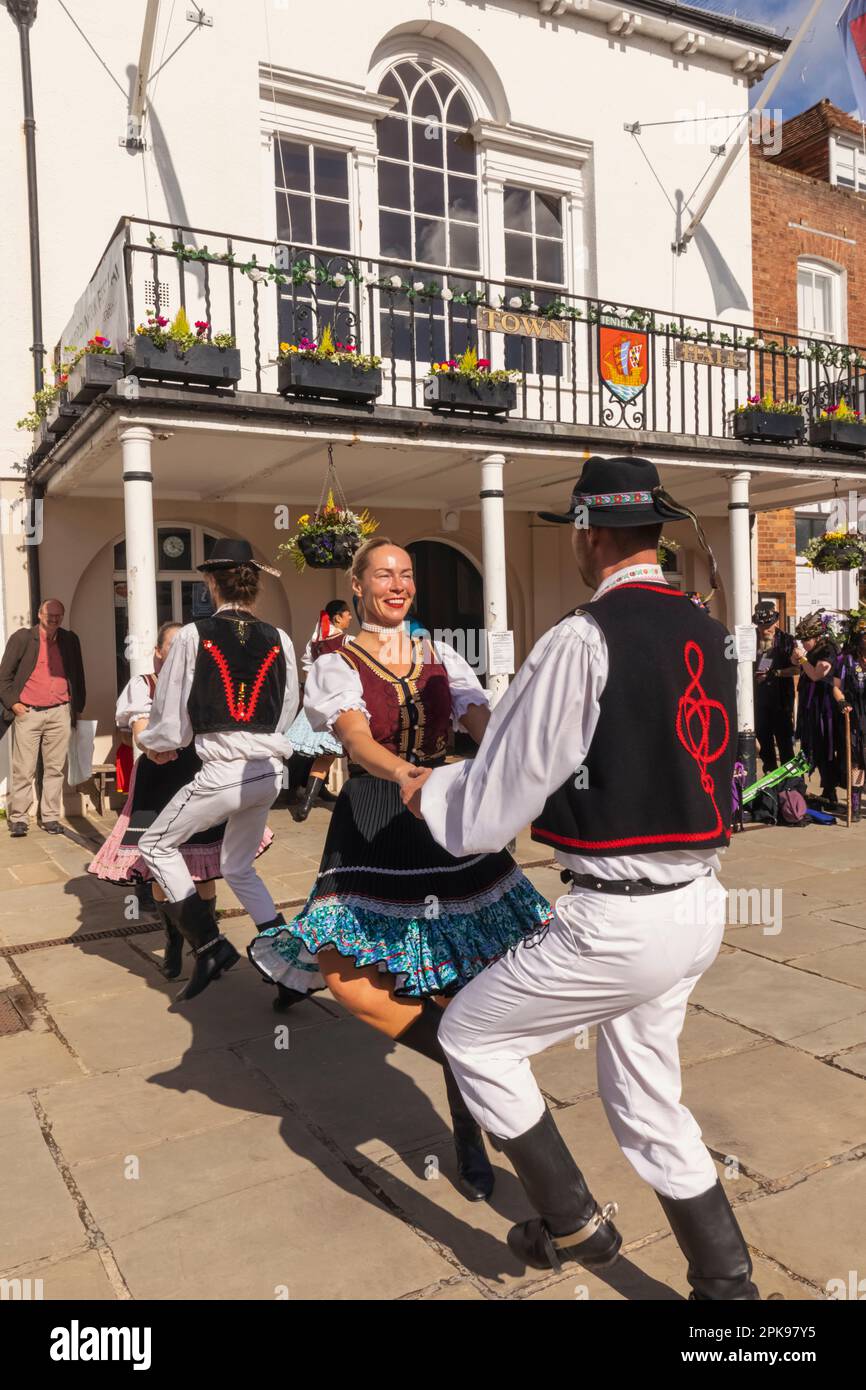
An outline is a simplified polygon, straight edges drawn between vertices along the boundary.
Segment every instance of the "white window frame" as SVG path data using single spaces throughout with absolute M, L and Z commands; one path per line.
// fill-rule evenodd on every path
M 800 256 L 797 261 L 798 323 L 798 332 L 801 337 L 811 338 L 821 341 L 845 343 L 847 339 L 847 277 L 844 267 L 823 258 L 811 256 Z M 830 281 L 831 289 L 831 299 L 834 331 L 829 333 L 808 329 L 800 322 L 799 282 L 801 270 Z
M 858 143 L 853 139 L 848 139 L 838 136 L 832 136 L 830 142 L 830 181 L 833 185 L 848 191 L 866 193 L 866 151 L 862 143 Z M 838 178 L 840 166 L 839 151 L 842 149 L 853 152 L 853 166 L 854 182 L 853 186 L 846 183 L 839 183 Z

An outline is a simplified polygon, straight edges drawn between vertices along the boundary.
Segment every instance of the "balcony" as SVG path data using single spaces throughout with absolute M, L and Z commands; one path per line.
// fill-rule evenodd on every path
M 58 364 L 68 346 L 100 331 L 119 344 L 130 339 L 149 313 L 173 317 L 179 307 L 210 325 L 207 334 L 230 332 L 240 349 L 243 405 L 290 413 L 298 407 L 276 394 L 278 344 L 317 337 L 328 324 L 337 340 L 382 358 L 383 392 L 370 413 L 425 412 L 424 384 L 431 363 L 458 356 L 472 344 L 493 366 L 519 372 L 515 406 L 509 418 L 522 433 L 531 425 L 597 442 L 600 434 L 634 443 L 636 431 L 659 447 L 712 448 L 711 440 L 732 439 L 735 407 L 766 393 L 802 402 L 806 424 L 843 396 L 862 410 L 866 396 L 866 349 L 828 343 L 762 328 L 574 295 L 537 282 L 493 281 L 396 261 L 387 261 L 124 217 L 55 351 Z M 189 401 L 227 394 L 195 384 L 184 388 Z M 331 403 L 327 410 L 344 416 L 358 408 Z M 466 417 L 455 416 L 453 425 L 473 427 Z M 509 424 L 499 420 L 496 429 L 508 432 Z

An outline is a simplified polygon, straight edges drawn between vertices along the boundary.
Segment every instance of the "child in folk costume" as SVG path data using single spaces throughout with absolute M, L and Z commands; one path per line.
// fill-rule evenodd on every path
M 860 610 L 848 617 L 845 626 L 845 644 L 833 670 L 833 696 L 840 715 L 848 714 L 851 742 L 851 820 L 860 822 L 864 784 L 866 777 L 866 612 Z M 847 782 L 847 762 L 844 728 L 840 733 L 837 742 L 838 781 L 843 783 Z
M 666 495 L 649 460 L 591 458 L 586 460 L 566 514 L 541 514 L 545 519 L 570 525 L 575 559 L 593 597 L 540 638 L 496 709 L 474 762 L 411 775 L 405 796 L 430 827 L 435 841 L 455 854 L 491 852 L 531 820 L 533 837 L 553 847 L 573 887 L 555 903 L 553 920 L 544 938 L 521 945 L 472 980 L 444 1014 L 439 1036 L 470 1110 L 508 1156 L 538 1216 L 511 1229 L 508 1245 L 531 1267 L 559 1269 L 564 1258 L 601 1269 L 615 1261 L 622 1241 L 612 1221 L 615 1205 L 599 1206 L 560 1135 L 530 1068 L 530 1057 L 590 1026 L 598 1027 L 598 1083 L 607 1117 L 624 1154 L 655 1191 L 689 1267 L 693 1296 L 704 1300 L 757 1299 L 749 1253 L 699 1128 L 682 1101 L 678 1041 L 691 991 L 719 951 L 724 929 L 725 894 L 715 875 L 731 829 L 731 789 L 736 735 L 735 664 L 727 658 L 724 627 L 668 586 L 656 557 L 662 522 L 691 518 L 709 555 L 713 584 L 716 567 L 694 515 Z M 623 767 L 629 768 L 628 796 L 623 796 Z
M 294 751 L 298 754 L 315 759 L 310 770 L 304 795 L 297 806 L 290 807 L 290 814 L 297 823 L 306 820 L 323 787 L 334 758 L 342 756 L 343 750 L 339 742 L 326 730 L 313 732 L 302 706 L 289 732 Z M 337 599 L 329 602 L 321 613 L 315 630 L 302 656 L 301 663 L 305 680 L 317 658 L 342 646 L 353 617 L 346 601 Z
M 444 1065 L 462 1192 L 474 1201 L 489 1197 L 494 1178 L 480 1130 L 466 1107 L 439 1048 L 437 1033 L 441 1010 L 434 1001 L 444 1002 L 498 955 L 547 922 L 551 909 L 506 852 L 455 858 L 436 844 L 427 829 L 403 809 L 399 789 L 414 768 L 444 763 L 450 727 L 456 722 L 479 742 L 489 718 L 488 697 L 468 664 L 449 646 L 407 634 L 403 623 L 416 591 L 411 556 L 388 540 L 380 537 L 359 548 L 352 566 L 352 585 L 361 602 L 363 631 L 336 652 L 322 656 L 311 666 L 304 704 L 313 729 L 331 728 L 347 750 L 350 775 L 335 805 L 317 879 L 305 906 L 288 926 L 270 928 L 250 943 L 250 959 L 266 976 L 300 992 L 325 982 L 340 1003 L 367 1024 Z
M 796 733 L 812 768 L 817 768 L 822 784 L 822 797 L 830 809 L 837 807 L 837 747 L 838 735 L 833 694 L 834 669 L 839 656 L 839 649 L 834 637 L 829 616 L 821 609 L 801 619 L 795 631 L 799 646 L 794 648 L 793 661 L 801 673 L 798 683 Z
M 202 765 L 191 743 L 171 762 L 159 765 L 142 756 L 133 764 L 128 787 L 127 800 L 112 831 L 87 869 L 106 881 L 129 885 L 151 881 L 152 874 L 140 851 L 140 838 L 175 794 L 194 777 Z M 116 706 L 116 725 L 137 743 L 150 718 L 158 674 L 166 660 L 173 641 L 183 624 L 170 621 L 161 624 L 154 653 L 154 674 L 133 676 L 122 691 Z M 221 876 L 220 861 L 224 825 L 214 825 L 192 836 L 179 848 L 201 899 L 206 902 L 215 922 L 215 880 Z M 162 888 L 153 882 L 153 896 L 167 933 L 162 970 L 167 979 L 175 979 L 181 973 L 183 938 L 169 919 Z M 267 847 L 274 836 L 266 828 L 259 852 Z
M 220 861 L 222 874 L 259 928 L 279 921 L 273 899 L 253 867 L 269 810 L 282 786 L 283 760 L 292 754 L 288 731 L 297 711 L 298 691 L 294 652 L 288 634 L 255 617 L 261 570 L 279 573 L 255 561 L 247 541 L 219 539 L 202 566 L 215 608 L 213 615 L 184 626 L 175 639 L 157 685 L 150 721 L 138 741 L 156 764 L 170 763 L 192 742 L 202 765 L 195 777 L 177 793 L 141 838 L 140 851 L 167 899 L 165 910 L 172 924 L 192 946 L 196 959 L 190 982 L 178 997 L 191 1000 L 240 959 L 199 897 L 180 848 L 191 836 L 217 823 L 225 823 Z

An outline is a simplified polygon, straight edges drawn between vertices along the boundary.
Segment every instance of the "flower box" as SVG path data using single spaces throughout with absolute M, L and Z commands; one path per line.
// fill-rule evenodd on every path
M 146 334 L 136 334 L 127 352 L 126 369 L 130 375 L 163 381 L 214 387 L 234 387 L 241 377 L 240 351 L 236 348 L 220 348 L 207 342 L 195 343 L 185 352 L 179 353 L 170 341 L 165 348 L 157 347 Z
M 347 569 L 351 564 L 360 542 L 357 537 L 349 534 L 325 531 L 315 534 L 302 534 L 298 536 L 297 545 L 308 567 L 327 569 Z
M 476 383 L 467 377 L 440 373 L 426 379 L 424 383 L 424 401 L 433 410 L 466 411 L 470 413 L 483 413 L 489 415 L 505 415 L 516 406 L 516 383 L 509 381 Z
M 735 438 L 753 442 L 778 443 L 778 444 L 802 442 L 805 434 L 805 423 L 802 414 L 777 411 L 768 411 L 756 407 L 735 414 L 733 418 L 733 430 Z
M 359 368 L 351 362 L 337 363 L 306 358 L 296 352 L 278 361 L 278 392 L 285 396 L 332 399 L 372 404 L 382 391 L 382 374 L 380 368 Z
M 65 400 L 59 402 L 46 419 L 47 426 L 56 440 L 60 438 L 77 422 L 84 410 L 83 406 L 70 404 Z
M 56 439 L 50 428 L 47 420 L 43 419 L 34 435 L 34 445 L 31 456 L 34 461 L 38 461 L 45 457 L 55 445 Z
M 85 353 L 74 366 L 70 368 L 67 385 L 67 397 L 70 405 L 84 405 L 88 404 L 113 385 L 124 373 L 124 358 L 118 354 Z
M 809 432 L 809 443 L 816 447 L 844 451 L 866 451 L 866 423 L 855 420 L 818 419 L 811 424 Z

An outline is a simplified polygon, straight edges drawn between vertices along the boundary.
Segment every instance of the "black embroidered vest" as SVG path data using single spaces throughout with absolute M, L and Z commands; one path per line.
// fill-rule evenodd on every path
M 732 775 L 737 736 L 736 661 L 726 655 L 726 629 L 674 589 L 650 582 L 621 585 L 582 607 L 602 628 L 609 654 L 609 678 L 601 696 L 599 719 L 583 769 L 576 769 L 548 801 L 532 828 L 532 838 L 581 857 L 626 855 L 724 846 L 730 840 Z
M 278 630 L 242 610 L 231 610 L 198 621 L 199 645 L 188 709 L 195 735 L 243 730 L 258 733 L 275 733 L 282 710 L 287 678 L 285 657 Z

